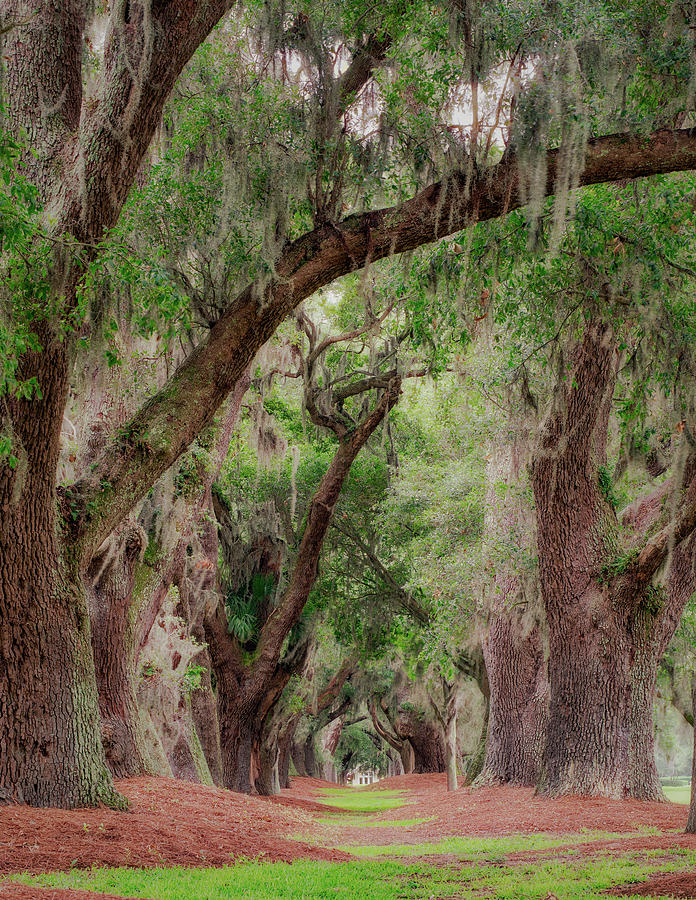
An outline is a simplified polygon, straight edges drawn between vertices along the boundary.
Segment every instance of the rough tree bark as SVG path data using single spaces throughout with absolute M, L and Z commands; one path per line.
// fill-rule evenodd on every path
M 532 786 L 538 783 L 545 741 L 548 694 L 548 684 L 545 655 L 538 621 L 529 621 L 529 616 L 514 610 L 505 610 L 494 615 L 490 621 L 483 647 L 491 687 L 487 741 L 484 765 L 479 777 L 481 782 L 515 784 Z
M 692 461 L 624 518 L 631 546 L 623 548 L 616 514 L 600 484 L 600 468 L 605 464 L 607 429 L 618 362 L 617 343 L 611 327 L 595 320 L 587 325 L 583 340 L 577 348 L 570 377 L 563 383 L 542 429 L 532 468 L 532 481 L 536 500 L 540 580 L 549 633 L 549 671 L 550 693 L 547 735 L 539 790 L 552 796 L 567 793 L 660 800 L 663 796 L 654 761 L 652 711 L 658 665 L 695 585 L 693 561 L 696 486 Z M 678 499 L 671 519 L 663 523 L 671 505 L 662 503 L 670 489 Z M 652 578 L 666 569 L 666 585 L 652 584 Z
M 15 471 L 3 471 L 0 463 L 0 748 L 0 800 L 13 800 L 39 806 L 75 806 L 117 802 L 102 750 L 96 687 L 86 595 L 74 563 L 61 546 L 55 512 L 55 474 L 58 463 L 60 428 L 67 392 L 65 347 L 44 331 L 44 351 L 31 361 L 31 374 L 40 373 L 43 398 L 32 402 L 9 400 L 12 434 L 20 461 Z

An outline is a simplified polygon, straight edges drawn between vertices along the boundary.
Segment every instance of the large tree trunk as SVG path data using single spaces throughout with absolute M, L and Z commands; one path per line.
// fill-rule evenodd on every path
M 663 797 L 654 759 L 652 716 L 657 667 L 677 625 L 684 605 L 696 586 L 693 562 L 694 540 L 685 527 L 679 534 L 669 526 L 650 538 L 635 554 L 619 546 L 621 534 L 612 508 L 600 484 L 617 362 L 616 343 L 610 327 L 591 322 L 576 353 L 572 375 L 564 384 L 543 429 L 531 472 L 537 510 L 540 580 L 549 633 L 549 721 L 539 790 L 550 795 L 570 793 L 655 800 Z M 686 510 L 691 510 L 696 491 L 691 462 L 680 475 L 643 502 L 626 531 L 641 539 L 641 530 L 660 521 L 666 488 L 675 489 Z M 660 567 L 666 570 L 666 587 L 649 583 Z M 673 538 L 677 545 L 668 553 Z M 682 499 L 683 484 L 689 487 Z
M 256 709 L 242 703 L 239 694 L 236 679 L 225 675 L 217 662 L 215 648 L 211 646 L 211 654 L 216 673 L 219 723 L 222 764 L 222 778 L 224 787 L 231 790 L 249 794 L 252 790 L 252 756 L 254 744 L 258 737 L 256 719 Z
M 607 589 L 598 580 L 602 561 L 610 555 L 611 537 L 616 529 L 614 512 L 600 489 L 599 471 L 606 459 L 606 436 L 618 360 L 614 335 L 609 327 L 595 322 L 588 324 L 583 341 L 577 350 L 572 377 L 559 391 L 557 403 L 547 419 L 533 463 L 532 480 L 537 508 L 540 581 L 549 631 L 549 722 L 539 790 L 550 795 L 570 793 L 615 797 L 634 796 L 652 799 L 661 796 L 653 760 L 651 773 L 635 772 L 631 744 L 632 672 L 636 648 L 627 629 L 626 615 L 615 609 Z
M 566 613 L 562 620 L 555 617 L 550 621 L 550 645 L 549 674 L 551 693 L 547 739 L 541 785 L 542 791 L 552 795 L 567 793 L 655 800 L 663 797 L 654 759 L 652 710 L 658 661 L 654 645 L 653 625 L 646 616 L 641 628 L 632 629 L 610 609 L 599 589 L 578 596 L 578 607 L 574 614 Z
M 45 349 L 31 360 L 31 375 L 38 375 L 42 396 L 31 401 L 6 400 L 9 417 L 0 415 L 0 426 L 10 433 L 17 462 L 13 470 L 4 459 L 0 463 L 0 798 L 41 806 L 68 807 L 118 801 L 103 755 L 87 602 L 75 564 L 59 544 L 55 488 L 61 422 L 67 394 L 67 363 L 64 346 L 46 330 L 41 337 Z

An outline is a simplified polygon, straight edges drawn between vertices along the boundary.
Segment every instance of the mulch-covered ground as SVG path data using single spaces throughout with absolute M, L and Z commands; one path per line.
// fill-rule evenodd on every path
M 0 897 L 4 900 L 125 900 L 122 896 L 111 895 L 82 890 L 63 890 L 46 888 L 30 887 L 22 885 L 9 885 L 0 886 Z
M 673 898 L 696 898 L 696 873 L 677 873 L 673 874 L 659 875 L 645 882 L 615 889 L 611 892 L 613 896 L 637 895 L 642 896 L 659 896 Z
M 304 810 L 285 807 L 260 799 L 187 782 L 161 778 L 136 778 L 118 782 L 118 789 L 130 799 L 130 811 L 122 812 L 106 809 L 76 810 L 40 809 L 18 806 L 0 807 L 0 874 L 28 871 L 33 873 L 89 866 L 225 865 L 234 857 L 262 857 L 272 860 L 290 860 L 300 857 L 327 859 L 346 859 L 345 854 L 298 840 L 288 840 L 288 835 L 300 838 L 314 829 L 311 817 Z
M 402 790 L 407 805 L 365 815 L 372 827 L 358 827 L 340 822 L 344 815 L 355 816 L 323 804 L 320 788 L 336 786 L 314 779 L 294 779 L 292 789 L 275 798 L 255 798 L 186 782 L 159 778 L 128 779 L 117 783 L 132 805 L 127 813 L 105 809 L 69 811 L 12 806 L 0 807 L 0 875 L 28 871 L 33 873 L 89 866 L 223 865 L 238 857 L 289 861 L 299 858 L 339 860 L 348 858 L 331 844 L 395 844 L 433 842 L 449 836 L 495 836 L 524 833 L 577 834 L 589 829 L 634 834 L 630 837 L 572 844 L 574 850 L 592 854 L 675 847 L 696 848 L 696 836 L 683 835 L 688 808 L 672 804 L 605 800 L 568 797 L 555 800 L 537 799 L 531 789 L 494 787 L 447 792 L 444 774 L 389 778 L 368 790 Z M 633 893 L 696 898 L 696 874 L 661 876 L 648 884 L 630 886 Z M 94 900 L 98 895 L 82 891 L 43 890 L 8 884 L 0 886 L 0 900 Z M 543 856 L 547 851 L 513 853 L 506 861 L 512 864 Z M 396 826 L 377 823 L 426 818 L 418 825 Z M 335 824 L 320 824 L 317 819 L 333 815 Z M 662 834 L 645 833 L 657 828 Z

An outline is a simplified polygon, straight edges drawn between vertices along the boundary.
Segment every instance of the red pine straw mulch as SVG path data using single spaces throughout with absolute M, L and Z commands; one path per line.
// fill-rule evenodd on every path
M 0 900 L 124 900 L 123 896 L 112 895 L 82 890 L 73 890 L 32 887 L 16 884 L 0 885 Z
M 696 873 L 676 873 L 672 874 L 658 875 L 648 881 L 637 884 L 628 885 L 610 890 L 611 895 L 616 896 L 638 895 L 643 896 L 657 896 L 673 898 L 696 898 Z
M 281 807 L 265 800 L 184 781 L 145 777 L 118 781 L 118 789 L 132 801 L 129 812 L 101 809 L 63 810 L 10 806 L 0 807 L 0 875 L 28 871 L 33 873 L 93 866 L 216 866 L 228 864 L 233 858 L 262 856 L 266 859 L 289 861 L 300 857 L 331 860 L 347 859 L 346 853 L 287 838 L 309 834 L 313 827 L 311 818 L 304 812 Z

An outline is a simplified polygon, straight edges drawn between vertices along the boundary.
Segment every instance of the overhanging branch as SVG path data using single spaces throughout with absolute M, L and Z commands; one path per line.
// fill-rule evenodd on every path
M 455 173 L 398 206 L 354 215 L 335 225 L 323 225 L 287 245 L 275 266 L 276 278 L 262 290 L 251 284 L 236 298 L 214 326 L 207 340 L 182 364 L 162 390 L 152 397 L 122 430 L 123 438 L 111 444 L 92 473 L 69 489 L 69 501 L 79 523 L 71 536 L 85 560 L 206 426 L 251 359 L 295 306 L 326 284 L 373 261 L 427 244 L 479 222 L 499 217 L 523 205 L 517 161 L 511 154 L 496 166 L 478 173 L 468 182 L 464 172 Z M 661 130 L 646 137 L 618 133 L 589 142 L 581 186 L 696 168 L 696 134 L 694 130 Z M 547 153 L 546 195 L 553 194 L 560 151 L 552 150 Z

